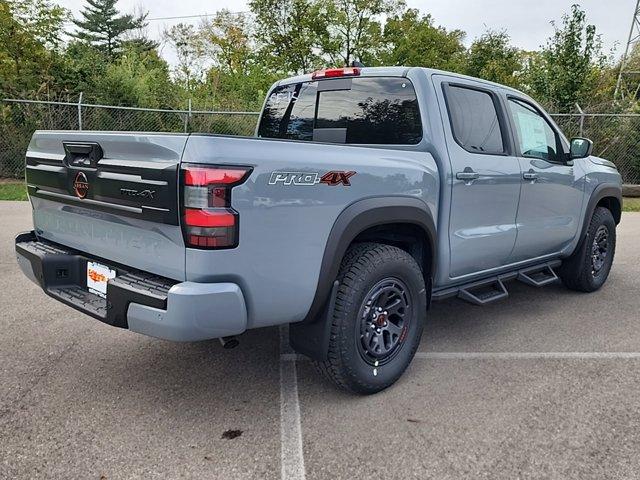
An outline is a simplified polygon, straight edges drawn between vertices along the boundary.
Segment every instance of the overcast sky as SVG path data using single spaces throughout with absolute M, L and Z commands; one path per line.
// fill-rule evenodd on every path
M 513 44 L 521 48 L 532 50 L 544 44 L 553 31 L 549 21 L 553 19 L 559 20 L 562 14 L 569 11 L 572 3 L 579 3 L 586 11 L 589 23 L 595 24 L 607 51 L 617 47 L 616 54 L 621 55 L 626 43 L 636 0 L 419 0 L 407 0 L 408 6 L 419 9 L 424 13 L 431 13 L 435 19 L 436 23 L 450 29 L 461 29 L 467 32 L 466 45 L 488 28 L 499 30 L 505 29 L 511 37 Z M 119 9 L 126 12 L 132 12 L 137 6 L 149 11 L 149 18 L 209 14 L 223 8 L 233 11 L 248 11 L 245 0 L 180 0 L 120 0 L 118 4 Z M 150 21 L 148 31 L 153 38 L 159 39 L 162 30 L 168 26 L 181 22 L 197 24 L 199 19 L 191 19 Z M 81 0 L 58 0 L 59 4 L 68 8 L 76 15 L 85 2 Z M 165 49 L 163 55 L 173 63 L 173 53 Z

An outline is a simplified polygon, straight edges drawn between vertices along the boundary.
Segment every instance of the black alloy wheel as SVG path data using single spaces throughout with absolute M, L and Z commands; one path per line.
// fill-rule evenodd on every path
M 411 316 L 411 307 L 410 294 L 405 284 L 397 278 L 385 278 L 376 284 L 367 294 L 360 310 L 360 333 L 359 351 L 365 361 L 374 366 L 384 365 L 394 357 L 402 347 L 408 329 Z

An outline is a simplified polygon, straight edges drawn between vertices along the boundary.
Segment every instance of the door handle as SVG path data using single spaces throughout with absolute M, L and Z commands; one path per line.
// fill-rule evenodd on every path
M 459 180 L 463 180 L 467 182 L 478 179 L 480 175 L 477 172 L 464 170 L 466 171 L 456 173 L 456 178 Z
M 527 172 L 523 173 L 523 179 L 533 181 L 535 181 L 539 178 L 537 173 L 530 171 L 531 172 Z

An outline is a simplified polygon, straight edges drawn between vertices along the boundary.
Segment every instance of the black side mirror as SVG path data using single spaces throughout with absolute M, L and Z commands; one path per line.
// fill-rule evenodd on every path
M 584 138 L 572 138 L 570 144 L 570 159 L 580 159 L 589 157 L 592 153 L 593 149 L 593 143 L 590 139 Z

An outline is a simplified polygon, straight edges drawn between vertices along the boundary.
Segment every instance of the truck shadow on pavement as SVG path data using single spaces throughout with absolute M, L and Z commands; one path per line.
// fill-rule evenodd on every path
M 277 327 L 268 327 L 249 331 L 239 337 L 240 343 L 236 349 L 224 350 L 217 340 L 203 342 L 181 343 L 167 342 L 125 332 L 118 332 L 119 336 L 128 336 L 126 343 L 112 348 L 122 348 L 131 343 L 138 345 L 134 352 L 127 349 L 129 360 L 123 351 L 118 355 L 119 360 L 110 366 L 116 368 L 121 367 L 129 372 L 127 376 L 140 372 L 137 382 L 152 379 L 152 385 L 159 386 L 162 377 L 167 385 L 177 382 L 201 389 L 206 384 L 233 382 L 237 388 L 248 382 L 258 381 L 263 384 L 268 376 L 277 381 L 279 360 L 279 332 Z M 607 285 L 602 291 L 587 295 L 569 291 L 559 283 L 537 290 L 513 281 L 509 285 L 510 295 L 508 299 L 483 307 L 478 307 L 454 298 L 433 304 L 427 316 L 421 351 L 451 351 L 453 339 L 458 339 L 455 345 L 465 351 L 483 350 L 488 341 L 502 338 L 508 341 L 510 336 L 519 333 L 525 336 L 535 323 L 537 328 L 544 324 L 557 327 L 558 321 L 574 318 L 576 306 L 581 305 L 580 310 L 590 311 L 593 304 L 599 303 L 599 297 L 606 295 Z M 121 376 L 124 372 L 115 370 L 114 375 Z
M 267 396 L 273 399 L 279 395 L 280 341 L 278 327 L 248 331 L 240 337 L 240 346 L 230 350 L 223 349 L 217 340 L 191 343 L 172 343 L 123 332 L 116 334 L 125 341 L 102 343 L 101 360 L 95 372 L 85 371 L 86 376 L 98 375 L 110 378 L 115 384 L 101 390 L 100 396 L 108 396 L 115 391 L 120 395 L 133 395 L 139 401 L 143 397 L 160 408 L 180 407 L 176 415 L 189 415 L 190 410 L 199 409 L 208 404 L 240 404 Z M 546 346 L 531 339 L 545 336 L 544 330 L 557 330 L 559 321 L 574 322 L 572 310 L 580 303 L 585 310 L 592 308 L 588 299 L 599 295 L 587 296 L 569 291 L 559 284 L 537 290 L 513 282 L 510 286 L 511 298 L 482 308 L 454 299 L 434 304 L 428 315 L 420 351 L 503 351 L 570 350 L 572 346 L 551 341 L 551 345 Z M 304 382 L 319 383 L 329 389 L 334 387 L 320 377 L 315 375 Z

